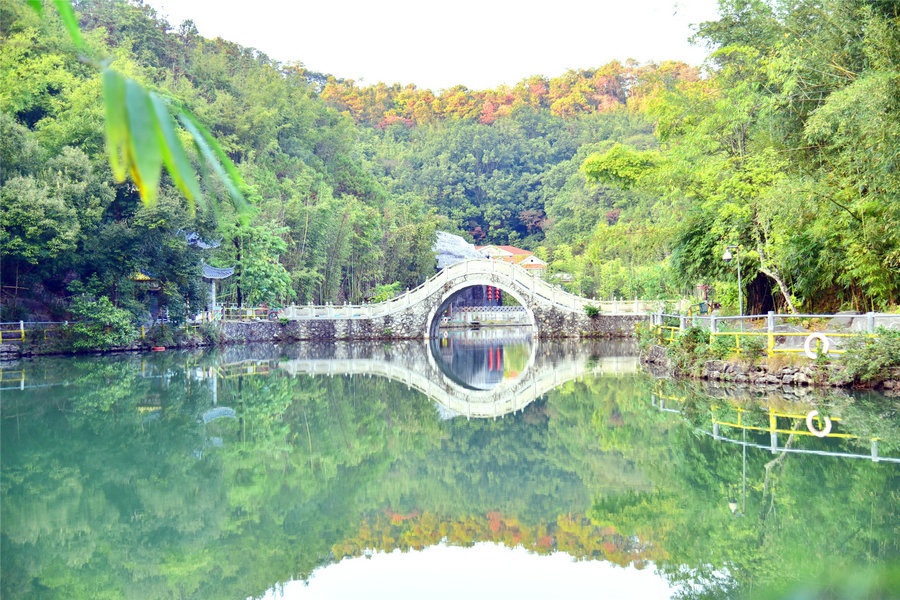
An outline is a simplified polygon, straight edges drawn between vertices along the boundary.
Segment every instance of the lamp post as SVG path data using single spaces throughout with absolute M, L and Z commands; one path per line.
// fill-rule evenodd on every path
M 741 269 L 739 254 L 740 246 L 730 245 L 725 247 L 726 248 L 722 258 L 728 264 L 732 259 L 731 249 L 735 251 L 735 258 L 737 265 L 738 286 L 739 302 L 740 330 L 743 331 L 743 305 L 742 292 Z

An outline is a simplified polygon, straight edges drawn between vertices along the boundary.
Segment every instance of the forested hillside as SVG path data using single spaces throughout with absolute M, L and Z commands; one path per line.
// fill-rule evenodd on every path
M 900 280 L 900 7 L 890 0 L 775 1 L 721 0 L 721 20 L 699 25 L 696 42 L 708 45 L 711 54 L 703 71 L 678 63 L 647 65 L 613 63 L 551 77 L 531 77 L 508 89 L 430 91 L 403 84 L 366 86 L 271 59 L 255 50 L 201 37 L 191 22 L 173 26 L 138 2 L 83 0 L 74 4 L 91 55 L 105 57 L 114 68 L 189 109 L 215 136 L 245 181 L 250 213 L 237 213 L 219 181 L 206 172 L 200 181 L 207 203 L 188 203 L 166 176 L 156 204 L 143 204 L 134 183 L 115 184 L 105 151 L 103 102 L 97 67 L 75 48 L 55 13 L 37 14 L 25 0 L 0 0 L 0 162 L 0 237 L 3 321 L 24 318 L 62 319 L 88 311 L 105 297 L 139 321 L 148 311 L 148 286 L 134 277 L 141 272 L 160 284 L 162 301 L 177 320 L 206 306 L 200 263 L 237 268 L 221 290 L 220 301 L 250 303 L 362 302 L 417 285 L 435 271 L 431 248 L 436 228 L 460 233 L 474 242 L 522 245 L 548 261 L 565 285 L 584 295 L 673 297 L 706 285 L 726 307 L 737 311 L 736 267 L 721 260 L 726 245 L 738 245 L 748 310 L 889 309 L 897 304 Z

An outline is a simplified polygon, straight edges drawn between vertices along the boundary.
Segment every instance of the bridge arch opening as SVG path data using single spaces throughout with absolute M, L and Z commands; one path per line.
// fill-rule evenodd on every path
M 442 323 L 447 324 L 448 314 L 458 299 L 474 292 L 476 297 L 481 296 L 489 305 L 477 307 L 482 313 L 492 313 L 501 325 L 527 328 L 533 332 L 536 325 L 534 314 L 525 298 L 515 290 L 503 285 L 499 285 L 493 279 L 487 277 L 470 279 L 455 285 L 449 285 L 445 288 L 437 305 L 429 313 L 426 323 L 425 339 L 434 339 L 441 335 Z M 502 306 L 502 298 L 513 299 L 515 306 Z M 479 326 L 486 325 L 479 321 L 468 324 Z

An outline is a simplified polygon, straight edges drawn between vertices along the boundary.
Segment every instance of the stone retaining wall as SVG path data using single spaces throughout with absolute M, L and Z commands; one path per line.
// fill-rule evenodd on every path
M 393 317 L 388 316 L 368 319 L 317 319 L 313 320 L 222 322 L 223 343 L 316 340 L 324 341 L 390 339 L 422 339 L 425 332 L 419 320 L 411 316 Z M 540 337 L 548 339 L 581 338 L 634 337 L 635 324 L 649 320 L 646 316 L 601 315 L 591 318 L 582 314 L 565 312 L 554 309 L 536 311 L 535 318 L 540 322 Z
M 277 321 L 221 321 L 219 343 L 229 345 L 256 342 L 378 340 L 420 340 L 425 337 L 422 316 L 414 313 L 402 313 L 401 315 L 378 317 L 367 319 L 316 319 Z M 546 339 L 614 338 L 634 338 L 636 324 L 650 320 L 645 316 L 615 315 L 599 315 L 592 318 L 584 314 L 563 311 L 555 309 L 536 309 L 535 318 L 538 322 L 538 337 Z M 56 346 L 30 345 L 26 349 L 20 344 L 3 344 L 0 348 L 0 361 L 17 360 L 20 356 L 64 353 L 68 352 Z M 140 342 L 128 347 L 114 348 L 110 352 L 149 350 L 148 342 Z M 198 339 L 180 346 L 195 346 L 202 345 Z
M 221 328 L 224 343 L 286 341 L 313 340 L 326 341 L 349 340 L 394 339 L 420 339 L 422 335 L 421 327 L 410 319 L 396 318 L 388 316 L 368 319 L 328 319 L 277 321 L 222 321 Z
M 536 307 L 534 313 L 540 332 L 540 337 L 545 339 L 574 338 L 582 337 L 587 338 L 634 337 L 636 324 L 643 322 L 649 322 L 649 316 L 639 315 L 607 315 L 601 314 L 590 318 L 585 312 L 571 312 L 563 311 L 553 308 L 549 309 Z
M 750 364 L 745 361 L 736 362 L 713 360 L 705 362 L 697 373 L 675 373 L 664 347 L 654 345 L 642 359 L 646 363 L 659 367 L 676 376 L 690 377 L 712 381 L 730 382 L 747 385 L 784 387 L 789 386 L 808 386 L 847 387 L 852 383 L 840 377 L 841 369 L 839 365 L 829 364 L 823 365 L 811 364 L 796 366 L 785 366 L 771 369 L 765 364 Z M 888 379 L 872 387 L 900 394 L 900 368 L 891 368 Z

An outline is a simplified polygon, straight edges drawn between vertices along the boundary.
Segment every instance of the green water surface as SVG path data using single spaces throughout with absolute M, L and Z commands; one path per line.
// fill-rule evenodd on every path
M 598 343 L 564 346 L 504 340 L 464 345 L 475 354 L 461 358 L 461 343 L 452 354 L 464 377 L 479 376 L 479 390 L 502 365 L 502 379 L 528 376 L 538 362 L 566 358 L 569 370 L 558 386 L 517 412 L 479 420 L 456 414 L 403 381 L 374 375 L 298 374 L 295 356 L 315 356 L 324 365 L 348 354 L 339 344 L 315 349 L 266 346 L 218 352 L 49 358 L 5 365 L 2 371 L 2 492 L 1 598 L 257 598 L 285 581 L 302 580 L 342 559 L 398 550 L 410 553 L 440 545 L 470 548 L 487 541 L 549 559 L 565 554 L 576 560 L 629 567 L 666 580 L 671 598 L 900 598 L 900 477 L 897 399 L 875 394 L 807 393 L 801 399 L 775 390 L 752 393 L 658 380 L 638 369 L 600 369 L 611 358 L 634 357 L 633 347 Z M 802 415 L 815 408 L 834 419 L 831 438 L 809 436 L 803 418 L 777 417 L 781 433 L 772 452 L 771 415 Z M 378 352 L 384 357 L 427 355 L 427 346 L 396 344 Z M 739 414 L 746 430 L 713 423 L 734 423 Z M 601 597 L 598 590 L 583 590 L 582 597 Z

